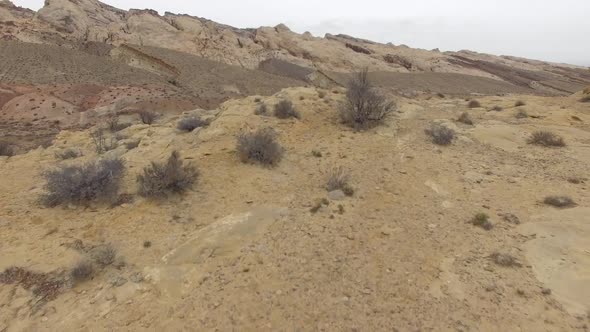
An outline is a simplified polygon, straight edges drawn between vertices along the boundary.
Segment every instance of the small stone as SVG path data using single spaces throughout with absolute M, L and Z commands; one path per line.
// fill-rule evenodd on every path
M 346 197 L 345 193 L 341 190 L 334 190 L 328 194 L 329 199 L 332 200 L 337 201 L 344 200 Z

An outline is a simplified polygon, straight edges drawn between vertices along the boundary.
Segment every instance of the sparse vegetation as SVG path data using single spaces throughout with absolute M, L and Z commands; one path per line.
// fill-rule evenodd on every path
M 124 164 L 122 160 L 118 159 L 105 159 L 98 161 L 89 163 L 79 166 L 63 166 L 57 169 L 45 172 L 44 175 L 46 182 L 45 189 L 46 193 L 42 196 L 41 200 L 45 206 L 53 207 L 62 204 L 81 204 L 96 200 L 114 200 L 118 191 L 120 181 L 124 173 Z
M 527 104 L 524 101 L 520 100 L 515 102 L 515 107 L 519 107 L 524 106 Z
M 480 108 L 481 106 L 480 102 L 476 100 L 470 100 L 468 104 L 468 107 L 471 108 Z
M 151 111 L 143 110 L 138 113 L 141 121 L 144 124 L 150 125 L 154 123 L 157 117 L 157 115 L 156 113 Z
M 566 208 L 576 206 L 576 204 L 574 200 L 570 197 L 566 196 L 549 196 L 544 199 L 544 204 L 559 208 Z
M 487 214 L 483 213 L 479 213 L 475 215 L 473 219 L 471 219 L 470 223 L 474 225 L 482 228 L 486 230 L 490 230 L 493 228 L 493 224 L 490 222 L 489 217 Z
M 515 257 L 509 254 L 499 253 L 497 252 L 490 255 L 490 257 L 495 264 L 505 267 L 521 267 L 522 265 Z
M 432 142 L 438 145 L 450 145 L 455 137 L 455 131 L 445 126 L 438 124 L 433 124 L 430 128 L 425 130 L 426 134 L 432 138 Z
M 117 255 L 116 249 L 110 244 L 105 244 L 99 245 L 93 248 L 88 252 L 88 256 L 98 265 L 103 268 L 110 265 L 114 263 Z
M 528 142 L 531 144 L 543 146 L 548 147 L 564 147 L 566 144 L 563 138 L 551 132 L 541 130 L 533 132 Z
M 328 179 L 326 186 L 327 191 L 330 192 L 337 190 L 341 190 L 347 196 L 354 196 L 354 188 L 349 184 L 350 178 L 349 174 L 341 167 L 336 167 L 331 170 L 329 174 Z
M 78 149 L 69 148 L 62 151 L 55 152 L 55 157 L 58 159 L 62 160 L 75 159 L 80 157 L 83 156 L 83 152 Z
M 321 90 L 319 91 L 318 92 L 318 97 L 321 99 L 325 98 L 326 94 L 325 91 Z
M 134 140 L 126 143 L 125 146 L 127 150 L 132 150 L 138 147 L 140 143 L 140 140 Z
M 499 106 L 495 106 L 491 109 L 494 111 L 499 112 L 503 111 L 503 108 Z
M 118 147 L 118 143 L 116 137 L 110 137 L 108 140 L 102 128 L 99 128 L 91 133 L 90 135 L 94 145 L 97 153 L 100 154 L 110 151 Z
M 264 103 L 260 103 L 262 104 L 258 105 L 255 111 L 255 115 L 260 115 L 264 116 L 268 114 L 268 108 L 266 104 Z
M 457 121 L 468 125 L 472 125 L 474 124 L 473 121 L 470 116 L 469 113 L 465 112 L 460 115 L 460 116 L 457 120 Z
M 139 194 L 145 197 L 161 197 L 166 196 L 170 193 L 181 193 L 192 187 L 198 176 L 198 170 L 192 165 L 183 163 L 178 152 L 173 151 L 166 163 L 160 163 L 152 162 L 150 166 L 143 169 L 143 174 L 138 175 L 137 180 L 139 187 Z
M 585 96 L 580 99 L 579 101 L 585 103 L 590 103 L 590 94 L 589 94 Z
M 382 123 L 386 116 L 395 110 L 395 104 L 386 100 L 384 96 L 378 93 L 369 80 L 368 69 L 365 69 L 354 75 L 348 84 L 348 89 L 346 95 L 346 103 L 340 108 L 340 117 L 342 122 L 357 130 L 362 130 L 367 129 Z
M 208 125 L 208 121 L 204 120 L 197 116 L 190 116 L 192 117 L 185 118 L 180 120 L 177 125 L 177 129 L 188 132 L 191 132 L 200 127 L 204 127 Z
M 519 119 L 528 118 L 528 113 L 522 109 L 518 111 L 515 115 L 516 118 Z
M 6 156 L 10 157 L 14 155 L 14 148 L 9 143 L 0 141 L 0 156 Z
M 282 119 L 293 118 L 300 119 L 300 112 L 296 111 L 291 101 L 287 100 L 282 100 L 277 104 L 275 105 L 274 110 L 274 114 L 277 118 Z
M 325 206 L 329 206 L 330 203 L 328 199 L 324 198 L 322 198 L 316 202 L 310 210 L 310 212 L 314 214 L 318 212 L 321 208 Z
M 94 267 L 90 261 L 83 259 L 76 264 L 70 271 L 70 277 L 74 283 L 78 283 L 83 282 L 91 278 L 94 272 Z
M 312 150 L 312 156 L 313 156 L 317 158 L 321 158 L 323 156 L 322 152 L 321 152 L 317 150 Z
M 282 159 L 283 149 L 278 142 L 276 132 L 270 128 L 264 128 L 255 132 L 242 134 L 238 137 L 237 144 L 237 151 L 241 161 L 245 163 L 249 162 L 258 163 L 263 165 L 272 166 L 277 164 Z

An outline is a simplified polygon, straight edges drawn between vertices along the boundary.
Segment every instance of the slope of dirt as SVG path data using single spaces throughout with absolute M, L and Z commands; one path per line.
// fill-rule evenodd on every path
M 103 157 L 122 156 L 128 169 L 120 192 L 134 196 L 115 208 L 94 203 L 87 207 L 41 208 L 36 200 L 43 191 L 42 172 L 58 165 L 78 164 L 97 158 L 88 132 L 61 132 L 52 146 L 10 158 L 0 157 L 0 173 L 11 181 L 0 181 L 0 252 L 0 272 L 14 264 L 39 273 L 58 273 L 69 268 L 92 247 L 110 242 L 127 262 L 98 271 L 93 279 L 64 291 L 43 306 L 33 292 L 12 284 L 0 284 L 0 327 L 4 330 L 252 330 L 373 330 L 586 331 L 588 324 L 589 265 L 587 253 L 590 163 L 590 108 L 574 98 L 547 98 L 531 96 L 481 97 L 482 108 L 468 109 L 464 99 L 396 100 L 400 109 L 382 126 L 366 132 L 353 132 L 338 122 L 337 112 L 344 90 L 330 89 L 322 99 L 314 88 L 288 88 L 271 97 L 252 97 L 228 101 L 215 110 L 189 112 L 214 119 L 210 126 L 188 134 L 176 130 L 177 117 L 162 118 L 152 126 L 136 124 L 119 132 L 120 146 Z M 164 160 L 174 149 L 200 169 L 198 183 L 192 192 L 156 201 L 138 197 L 135 178 L 150 161 Z M 277 131 L 286 155 L 275 169 L 240 163 L 235 151 L 235 136 L 242 132 L 270 126 Z M 350 174 L 354 195 L 345 199 L 334 196 L 314 214 L 309 210 L 328 195 L 324 187 L 331 168 L 340 166 Z M 288 97 L 302 114 L 301 120 L 286 120 L 254 115 L 258 98 L 270 106 Z M 526 144 L 531 131 L 547 129 L 562 135 L 568 145 L 563 148 L 545 148 Z M 424 132 L 434 122 L 444 124 L 458 132 L 452 146 L 434 146 Z M 556 209 L 541 203 L 546 195 L 570 195 L 578 205 L 571 209 Z M 494 226 L 490 232 L 469 224 L 475 213 L 487 212 Z M 85 156 L 71 161 L 57 161 L 54 154 L 67 148 L 81 149 Z M 518 262 L 510 267 L 495 264 L 493 253 L 511 254 Z M 463 112 L 469 112 L 475 123 L 472 127 L 453 121 Z M 526 110 L 531 117 L 516 119 L 517 110 Z M 138 140 L 139 147 L 129 150 L 125 143 Z M 502 112 L 490 111 L 496 105 L 504 107 Z M 525 101 L 525 106 L 513 107 L 517 100 Z

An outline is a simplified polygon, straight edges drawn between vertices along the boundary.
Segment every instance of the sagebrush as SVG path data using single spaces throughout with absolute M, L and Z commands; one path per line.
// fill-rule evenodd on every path
M 566 144 L 563 138 L 553 133 L 548 131 L 541 130 L 533 132 L 531 136 L 528 141 L 530 145 L 531 144 L 543 146 L 548 147 L 564 147 Z
M 191 132 L 198 128 L 202 127 L 206 127 L 209 123 L 201 118 L 197 116 L 192 116 L 180 120 L 177 125 L 177 129 L 188 132 Z
M 125 172 L 124 163 L 121 159 L 106 159 L 75 166 L 62 166 L 54 170 L 46 171 L 43 175 L 45 179 L 46 183 L 44 188 L 46 193 L 42 195 L 41 202 L 50 207 L 68 203 L 79 204 L 97 200 L 111 201 L 117 198 L 120 182 Z
M 6 142 L 1 142 L 0 140 L 0 156 L 7 156 L 9 157 L 14 155 L 14 149 L 11 144 L 10 144 Z
M 239 136 L 237 142 L 237 151 L 241 161 L 246 163 L 248 162 L 271 166 L 276 165 L 282 159 L 283 153 L 283 149 L 278 141 L 276 132 L 271 128 L 264 128 L 255 132 L 249 133 L 244 133 Z
M 300 114 L 297 110 L 296 111 L 292 102 L 288 100 L 282 100 L 277 104 L 275 105 L 274 110 L 274 114 L 277 118 L 282 119 L 293 118 L 300 119 Z
M 425 133 L 431 137 L 433 143 L 440 145 L 450 145 L 455 137 L 455 131 L 445 126 L 438 124 L 433 124 L 430 128 L 425 130 Z
M 172 193 L 179 194 L 191 188 L 197 180 L 199 173 L 196 167 L 191 164 L 186 164 L 181 160 L 180 155 L 177 151 L 173 151 L 167 161 L 163 163 L 152 162 L 150 166 L 145 167 L 142 174 L 138 175 L 137 180 L 139 188 L 138 193 L 145 197 L 162 197 Z

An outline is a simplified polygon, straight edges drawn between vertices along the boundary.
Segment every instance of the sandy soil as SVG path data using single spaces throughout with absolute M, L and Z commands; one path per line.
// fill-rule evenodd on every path
M 82 256 L 83 248 L 111 242 L 127 263 L 99 271 L 92 280 L 65 291 L 48 303 L 40 303 L 32 292 L 15 285 L 0 285 L 0 331 L 33 330 L 337 330 L 588 331 L 590 302 L 589 219 L 590 108 L 576 97 L 492 96 L 479 98 L 482 108 L 468 109 L 465 99 L 437 98 L 397 99 L 399 111 L 382 126 L 360 134 L 340 125 L 336 111 L 344 90 L 330 89 L 322 100 L 315 88 L 290 88 L 270 97 L 250 97 L 228 101 L 213 111 L 194 110 L 215 119 L 209 127 L 187 134 L 174 129 L 178 116 L 163 118 L 151 126 L 137 124 L 118 133 L 122 145 L 105 156 L 121 155 L 128 165 L 122 192 L 134 195 L 134 199 L 114 208 L 105 206 L 42 208 L 36 200 L 43 191 L 42 172 L 60 164 L 77 164 L 96 158 L 88 132 L 60 132 L 51 147 L 0 160 L 0 208 L 0 271 L 13 265 L 45 273 L 67 270 Z M 200 168 L 199 183 L 192 192 L 160 201 L 145 200 L 136 195 L 135 176 L 152 160 L 164 160 L 173 149 Z M 235 137 L 239 132 L 269 126 L 276 129 L 286 153 L 278 167 L 269 169 L 240 163 L 235 152 Z M 324 186 L 329 170 L 340 165 L 349 172 L 355 196 L 332 201 L 315 213 L 309 212 L 319 199 L 329 198 Z M 285 120 L 253 115 L 257 98 L 270 105 L 289 97 L 302 114 L 302 120 Z M 546 148 L 529 145 L 526 140 L 532 131 L 545 128 L 564 136 L 566 148 Z M 434 146 L 424 132 L 434 121 L 455 129 L 458 138 L 448 147 Z M 578 205 L 569 209 L 556 209 L 541 203 L 547 195 L 570 195 Z M 57 161 L 54 153 L 69 147 L 82 149 L 84 156 L 72 161 Z M 478 211 L 489 215 L 494 226 L 489 232 L 468 223 Z M 490 256 L 495 253 L 511 254 L 519 266 L 498 266 Z M 472 115 L 474 127 L 453 121 L 465 110 Z M 137 149 L 128 150 L 122 144 L 128 140 L 141 140 Z M 527 110 L 529 118 L 516 119 L 517 109 Z M 514 108 L 516 100 L 523 100 L 527 105 Z M 312 150 L 321 151 L 322 158 L 313 157 Z M 505 110 L 491 111 L 496 104 Z

